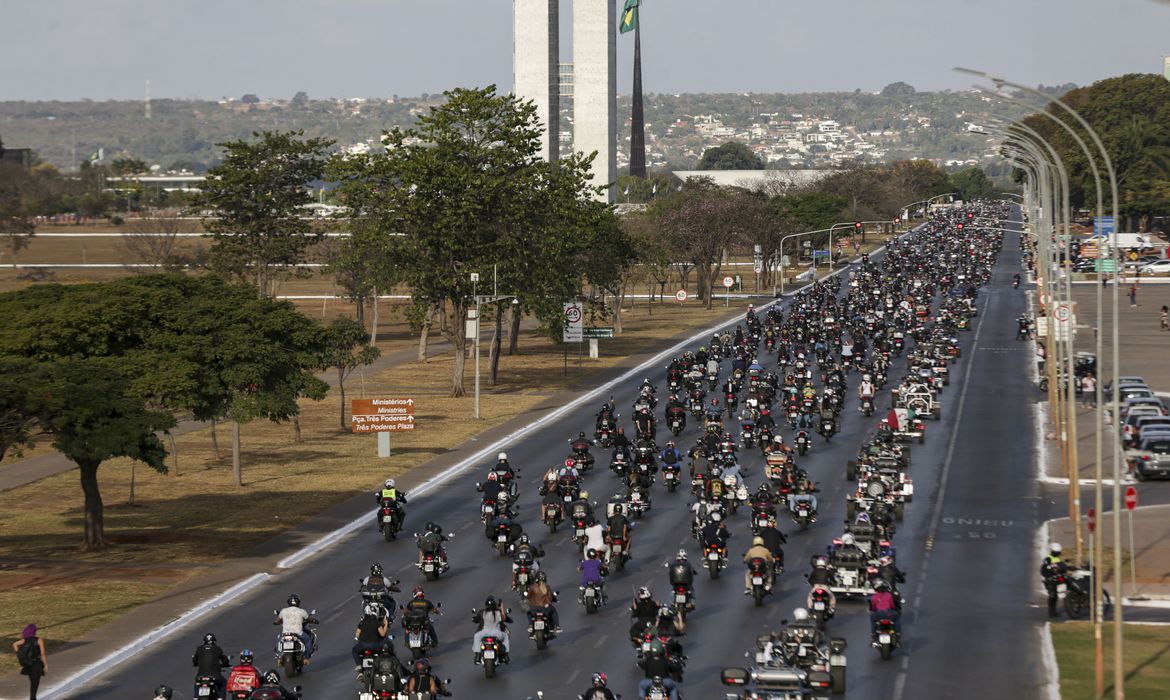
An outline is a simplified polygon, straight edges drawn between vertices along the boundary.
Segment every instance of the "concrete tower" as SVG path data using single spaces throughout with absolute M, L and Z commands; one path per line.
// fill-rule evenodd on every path
M 612 185 L 617 176 L 616 157 L 616 106 L 617 72 L 616 66 L 617 0 L 573 0 L 573 42 L 574 88 L 573 112 L 574 150 L 588 154 L 594 151 L 598 154 L 593 164 L 593 185 L 610 185 L 607 200 L 614 201 L 615 189 Z
M 538 118 L 545 131 L 541 141 L 541 155 L 551 163 L 558 159 L 560 110 L 559 105 L 559 0 L 514 0 L 514 74 L 513 95 L 523 100 L 531 100 L 536 104 Z

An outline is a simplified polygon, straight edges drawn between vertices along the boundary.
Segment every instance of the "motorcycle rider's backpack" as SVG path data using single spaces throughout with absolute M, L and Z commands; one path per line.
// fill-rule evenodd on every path
M 438 552 L 440 548 L 441 542 L 438 536 L 434 533 L 429 532 L 420 537 L 419 548 L 423 553 L 434 554 Z
M 693 579 L 690 566 L 687 562 L 676 562 L 671 567 L 669 571 L 669 580 L 672 585 L 686 585 L 691 583 Z
M 396 658 L 384 656 L 379 658 L 376 663 L 371 685 L 371 690 L 375 692 L 380 691 L 396 691 L 403 674 L 401 665 Z

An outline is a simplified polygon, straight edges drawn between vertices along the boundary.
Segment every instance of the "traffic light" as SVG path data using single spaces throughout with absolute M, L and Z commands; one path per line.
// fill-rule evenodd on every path
M 860 241 L 863 243 L 865 242 L 865 230 L 864 226 L 862 222 L 854 222 L 854 228 L 855 234 L 859 236 Z

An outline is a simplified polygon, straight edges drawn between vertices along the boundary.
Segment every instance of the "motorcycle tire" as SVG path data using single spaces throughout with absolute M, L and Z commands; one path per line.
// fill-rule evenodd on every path
M 857 508 L 856 507 L 856 502 L 850 499 L 847 503 L 847 517 L 850 521 L 855 517 Z
M 625 556 L 619 555 L 616 559 L 616 567 L 618 571 L 624 570 L 625 562 Z
M 298 675 L 299 670 L 295 655 L 291 654 L 284 654 L 281 658 L 280 665 L 284 673 L 285 678 L 292 678 Z
M 667 488 L 668 492 L 672 493 L 676 491 L 677 486 L 677 482 L 671 481 L 673 482 L 671 482 L 667 484 Z
M 415 661 L 419 660 L 424 655 L 424 651 L 421 647 L 417 648 L 412 647 L 411 652 L 412 660 Z
M 752 594 L 755 607 L 761 607 L 763 603 L 764 593 L 765 593 L 763 587 L 757 586 L 753 588 Z
M 920 433 L 917 438 L 918 445 L 919 444 L 924 444 L 924 433 Z
M 809 521 L 806 517 L 797 521 L 801 531 L 806 531 L 809 526 Z
M 895 504 L 894 511 L 895 519 L 898 521 L 902 521 L 904 514 L 904 504 L 900 502 Z
M 587 614 L 594 614 L 598 611 L 598 607 L 595 599 L 591 598 L 587 598 L 585 602 L 585 609 Z
M 846 477 L 847 481 L 856 481 L 857 463 L 853 460 L 848 460 L 846 467 Z
M 1090 606 L 1087 597 L 1074 593 L 1070 590 L 1069 595 L 1066 595 L 1064 602 L 1065 611 L 1070 620 L 1078 619 L 1082 613 L 1088 610 Z
M 818 630 L 824 631 L 826 624 L 826 613 L 823 611 L 818 611 L 814 610 L 809 613 L 815 623 Z
M 486 660 L 483 662 L 484 672 L 485 678 L 490 679 L 495 677 L 496 668 L 494 660 Z
M 546 632 L 543 630 L 537 630 L 534 635 L 534 639 L 537 649 L 542 651 L 546 649 L 547 645 L 547 641 Z
M 887 661 L 891 658 L 892 653 L 893 649 L 892 644 L 881 644 L 879 647 L 880 656 L 882 660 Z
M 837 695 L 846 693 L 846 666 L 831 666 L 829 671 L 830 677 L 830 689 L 832 694 Z
M 720 568 L 718 562 L 708 560 L 708 567 L 710 579 L 714 580 L 719 578 Z
M 508 547 L 506 543 L 501 543 L 497 542 L 496 547 L 498 553 L 500 557 L 506 556 Z

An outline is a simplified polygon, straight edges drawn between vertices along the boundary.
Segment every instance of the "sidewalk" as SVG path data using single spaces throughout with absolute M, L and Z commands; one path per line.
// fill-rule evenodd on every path
M 354 497 L 319 514 L 302 525 L 259 545 L 238 558 L 208 567 L 206 571 L 147 603 L 73 641 L 54 654 L 54 676 L 50 686 L 146 636 L 159 632 L 162 626 L 195 609 L 210 610 L 216 608 L 215 597 L 258 576 L 281 575 L 278 562 L 370 512 L 372 507 L 369 494 Z M 422 464 L 398 478 L 399 486 L 408 492 L 491 443 L 528 424 L 546 412 L 564 405 L 578 396 L 583 387 L 577 386 L 546 399 L 526 413 L 487 431 L 439 456 Z M 598 385 L 616 377 L 695 333 L 691 327 L 586 379 L 588 386 Z M 26 677 L 15 673 L 0 677 L 0 699 L 26 696 L 28 684 Z M 402 360 L 405 351 L 380 359 L 386 366 L 415 359 L 417 350 L 411 348 L 408 359 Z M 739 317 L 743 309 L 733 308 L 710 323 L 724 323 Z

